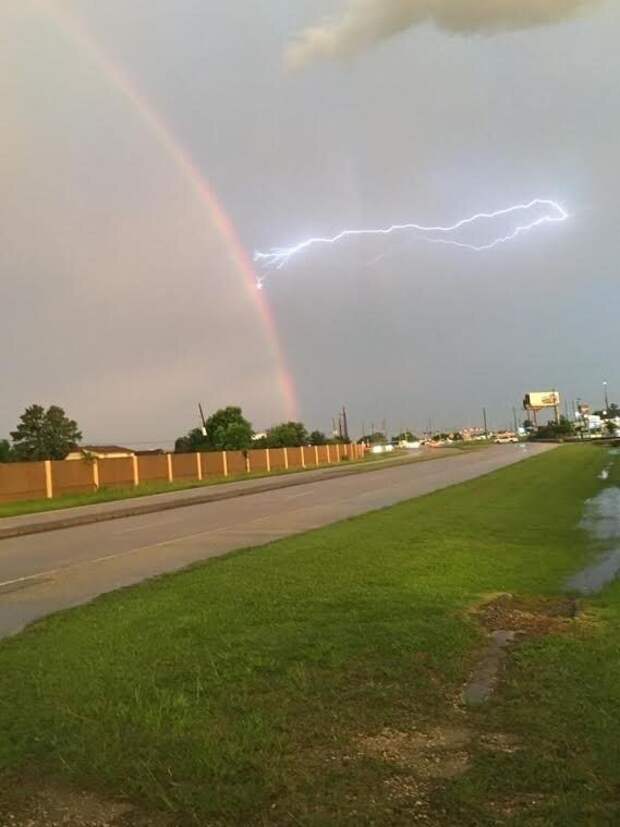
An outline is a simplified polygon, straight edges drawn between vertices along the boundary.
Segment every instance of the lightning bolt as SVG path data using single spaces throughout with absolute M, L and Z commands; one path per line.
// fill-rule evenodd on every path
M 314 246 L 335 245 L 348 238 L 367 236 L 385 236 L 408 231 L 425 234 L 419 239 L 428 243 L 449 245 L 477 252 L 487 251 L 516 239 L 517 237 L 543 225 L 564 222 L 570 217 L 567 211 L 556 201 L 538 198 L 526 203 L 514 205 L 491 212 L 480 212 L 449 225 L 427 226 L 415 223 L 397 224 L 382 228 L 346 229 L 331 237 L 312 237 L 290 247 L 277 247 L 265 252 L 256 251 L 253 259 L 267 270 L 283 268 L 297 255 Z M 452 238 L 435 237 L 453 234 L 466 227 L 482 222 L 530 211 L 536 208 L 544 208 L 547 213 L 529 222 L 518 225 L 513 231 L 506 235 L 498 237 L 485 244 L 478 245 Z M 258 279 L 257 285 L 261 290 L 265 280 L 264 276 Z

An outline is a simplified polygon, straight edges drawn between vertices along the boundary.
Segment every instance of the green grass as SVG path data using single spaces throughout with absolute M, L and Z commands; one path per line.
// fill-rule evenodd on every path
M 463 723 L 453 702 L 477 655 L 483 634 L 466 610 L 488 592 L 507 591 L 521 595 L 552 595 L 594 553 L 577 525 L 584 501 L 604 485 L 596 478 L 608 455 L 595 447 L 569 446 L 457 487 L 294 538 L 235 554 L 98 599 L 93 604 L 55 616 L 0 644 L 0 768 L 11 777 L 51 778 L 110 796 L 125 795 L 145 809 L 172 811 L 181 824 L 270 825 L 412 824 L 415 805 L 388 796 L 386 780 L 410 775 L 411 770 L 359 752 L 359 739 L 388 728 L 409 732 L 415 727 Z M 434 824 L 498 824 L 488 807 L 490 799 L 542 796 L 534 812 L 519 813 L 501 823 L 559 825 L 619 823 L 617 768 L 620 764 L 620 585 L 588 603 L 591 619 L 573 632 L 524 643 L 515 652 L 501 691 L 486 710 L 468 714 L 468 727 L 519 734 L 523 748 L 512 755 L 474 752 L 472 766 L 464 776 L 433 785 L 429 792 Z
M 51 499 L 39 499 L 0 503 L 0 520 L 3 518 L 78 507 L 172 492 L 270 477 L 298 474 L 317 469 L 316 467 L 295 468 L 270 472 L 264 471 L 238 475 L 222 476 L 212 476 L 202 480 L 189 480 L 170 483 L 165 481 L 143 483 L 137 486 L 112 486 L 100 488 L 97 492 L 69 494 Z M 363 459 L 351 461 L 344 460 L 339 463 L 325 464 L 317 467 L 324 469 L 336 467 L 359 466 L 360 472 L 367 466 L 376 462 L 407 461 L 423 461 L 448 455 L 450 451 L 446 450 L 431 456 L 425 454 L 412 459 L 406 451 L 396 451 L 389 456 L 368 454 Z

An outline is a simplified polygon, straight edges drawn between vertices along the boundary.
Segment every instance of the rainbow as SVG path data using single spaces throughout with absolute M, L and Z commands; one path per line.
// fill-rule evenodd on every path
M 193 191 L 220 237 L 236 270 L 241 276 L 246 287 L 253 299 L 267 335 L 277 367 L 281 394 L 287 417 L 292 420 L 298 418 L 298 403 L 294 381 L 286 362 L 273 314 L 264 294 L 260 290 L 261 282 L 231 220 L 213 189 L 203 175 L 187 150 L 178 140 L 160 115 L 132 82 L 123 69 L 115 63 L 101 48 L 82 22 L 50 0 L 35 0 L 36 4 L 55 24 L 66 37 L 88 55 L 91 60 L 101 71 L 110 85 L 128 100 L 147 128 Z

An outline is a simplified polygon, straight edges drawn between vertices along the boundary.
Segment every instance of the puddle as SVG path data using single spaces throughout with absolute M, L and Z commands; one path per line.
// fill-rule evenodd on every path
M 594 498 L 587 501 L 581 525 L 593 538 L 608 547 L 602 556 L 595 562 L 571 578 L 566 585 L 570 589 L 586 596 L 597 592 L 620 575 L 620 487 L 610 486 L 602 491 Z
M 568 583 L 568 588 L 584 595 L 590 595 L 599 591 L 606 585 L 614 580 L 620 573 L 620 549 L 609 553 L 598 563 L 587 568 L 572 578 Z

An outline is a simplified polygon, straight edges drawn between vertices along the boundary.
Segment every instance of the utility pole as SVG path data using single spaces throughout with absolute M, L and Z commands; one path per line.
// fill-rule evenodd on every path
M 483 407 L 483 414 L 484 430 L 484 434 L 486 438 L 488 435 L 487 418 L 487 414 L 486 407 Z
M 515 434 L 518 435 L 518 431 L 517 414 L 516 409 L 513 405 L 512 412 L 513 412 L 514 430 Z
M 200 416 L 202 423 L 202 432 L 203 436 L 207 437 L 207 432 L 206 421 L 201 403 L 198 404 L 198 405 Z
M 608 389 L 608 385 L 607 381 L 603 381 L 604 392 L 605 412 L 607 413 L 609 410 Z
M 343 435 L 346 443 L 349 443 L 349 437 L 347 417 L 346 410 L 345 406 L 343 404 L 342 411 Z

